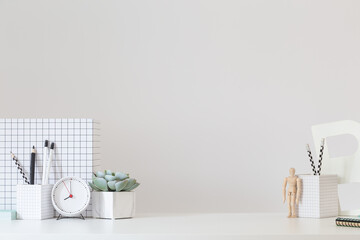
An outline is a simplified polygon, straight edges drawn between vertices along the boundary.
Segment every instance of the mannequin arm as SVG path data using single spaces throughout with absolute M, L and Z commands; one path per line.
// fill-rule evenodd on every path
M 285 203 L 286 197 L 286 192 L 287 178 L 285 178 L 283 184 L 282 191 L 283 199 L 283 203 Z
M 301 186 L 302 188 L 301 183 L 301 179 L 299 178 L 297 178 L 297 189 L 296 198 L 296 202 L 297 206 L 299 204 L 299 200 L 301 195 Z

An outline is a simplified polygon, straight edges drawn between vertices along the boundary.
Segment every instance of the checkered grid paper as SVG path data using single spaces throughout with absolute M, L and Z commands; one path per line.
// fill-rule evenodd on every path
M 48 140 L 55 143 L 55 148 L 54 157 L 51 170 L 49 177 L 49 184 L 53 184 L 62 177 L 69 176 L 77 176 L 87 181 L 91 181 L 92 175 L 92 170 L 96 161 L 97 147 L 94 146 L 96 141 L 94 132 L 96 128 L 92 119 L 0 119 L 0 209 L 7 210 L 16 209 L 16 184 L 25 184 L 21 176 L 10 155 L 10 150 L 17 157 L 27 176 L 29 179 L 30 159 L 32 146 L 34 145 L 37 151 L 36 160 L 36 165 L 35 184 L 41 184 L 42 174 L 42 165 L 44 141 Z M 90 205 L 84 214 L 88 217 L 92 215 L 90 202 Z

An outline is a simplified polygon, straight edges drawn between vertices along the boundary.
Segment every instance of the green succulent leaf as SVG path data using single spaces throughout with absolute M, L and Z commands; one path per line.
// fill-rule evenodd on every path
M 121 192 L 119 191 L 123 190 L 123 188 L 127 185 L 128 181 L 129 180 L 123 180 L 125 181 L 120 181 L 115 183 L 115 186 L 116 192 Z
M 126 191 L 131 191 L 138 187 L 138 186 L 141 184 L 137 182 L 131 187 Z
M 115 175 L 116 179 L 121 181 L 126 179 L 129 178 L 128 174 L 127 174 L 120 172 L 116 172 Z
M 92 183 L 90 182 L 88 182 L 91 188 L 95 191 L 102 191 Z
M 94 179 L 93 183 L 96 187 L 102 191 L 108 191 L 107 185 L 107 181 L 103 178 L 97 178 L 95 179 Z
M 129 174 L 121 172 L 114 172 L 110 170 L 106 170 L 102 171 L 98 171 L 94 174 L 93 172 L 92 183 L 89 182 L 90 187 L 94 190 L 97 191 L 118 191 L 116 192 L 125 191 L 131 191 L 138 187 L 141 184 L 136 182 L 136 179 L 130 178 L 129 179 Z
M 105 179 L 108 181 L 113 181 L 117 178 L 115 176 L 109 175 L 105 175 Z
M 105 175 L 105 173 L 101 171 L 97 171 L 96 173 L 96 177 L 101 178 L 103 178 Z
M 130 189 L 136 182 L 136 180 L 132 178 L 130 178 L 129 180 L 128 178 L 128 183 L 127 184 L 123 189 L 123 191 L 128 191 L 128 189 Z
M 110 181 L 108 182 L 108 186 L 111 190 L 115 191 L 116 190 L 115 183 L 116 185 L 116 181 Z

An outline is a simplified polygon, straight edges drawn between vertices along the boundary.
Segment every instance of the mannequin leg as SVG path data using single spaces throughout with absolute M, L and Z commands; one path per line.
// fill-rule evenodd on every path
M 292 194 L 291 197 L 291 208 L 292 216 L 290 217 L 295 218 L 296 218 L 295 202 L 295 194 Z
M 288 210 L 289 212 L 288 217 L 289 219 L 292 215 L 291 206 L 291 194 L 290 191 L 287 195 Z

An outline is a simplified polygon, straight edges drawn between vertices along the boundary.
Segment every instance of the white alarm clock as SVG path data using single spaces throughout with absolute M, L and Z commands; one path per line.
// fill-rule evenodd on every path
M 86 182 L 81 179 L 77 177 L 64 177 L 55 183 L 54 187 L 53 187 L 51 195 L 52 199 L 52 203 L 56 211 L 60 214 L 58 218 L 59 220 L 62 216 L 69 217 L 80 217 L 84 219 L 82 214 L 88 206 L 90 201 L 90 190 Z

